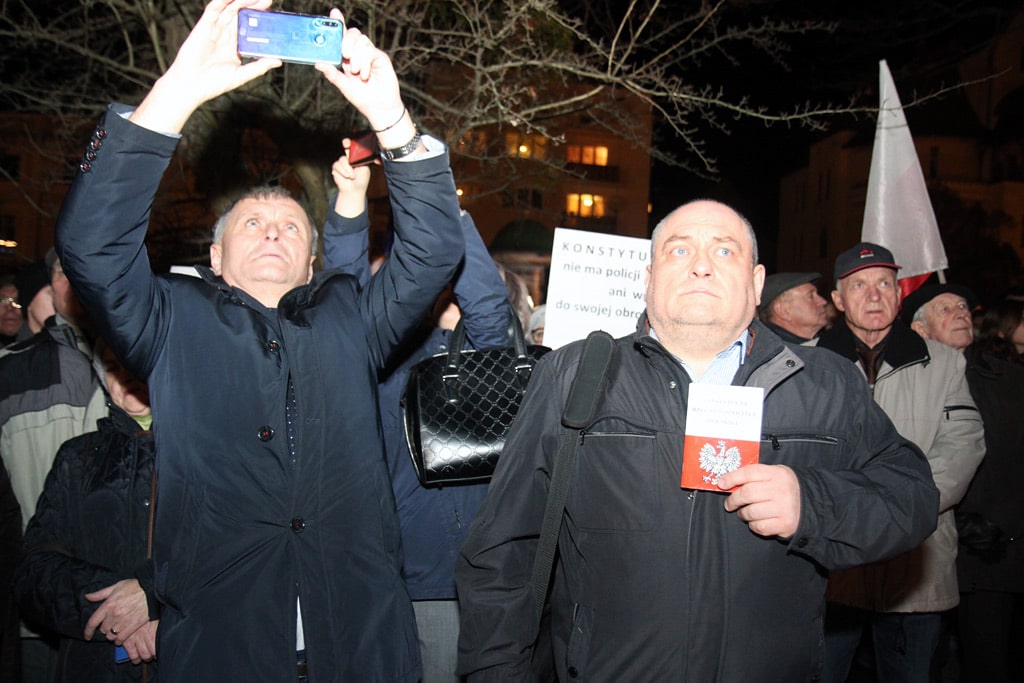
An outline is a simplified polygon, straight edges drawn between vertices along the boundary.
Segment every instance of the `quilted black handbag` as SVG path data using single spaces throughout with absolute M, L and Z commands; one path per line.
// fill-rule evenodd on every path
M 403 399 L 405 433 L 410 452 L 420 481 L 428 486 L 456 483 L 484 482 L 490 479 L 505 442 L 505 436 L 516 415 L 534 365 L 550 349 L 542 346 L 527 346 L 519 319 L 510 314 L 509 346 L 482 350 L 464 350 L 465 331 L 461 320 L 451 334 L 449 351 L 424 360 L 413 367 L 408 378 Z

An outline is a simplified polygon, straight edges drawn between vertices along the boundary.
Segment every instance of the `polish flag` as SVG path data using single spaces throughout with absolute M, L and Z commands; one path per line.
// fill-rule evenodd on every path
M 923 284 L 933 272 L 939 272 L 940 280 L 944 280 L 944 270 L 949 266 L 915 147 L 891 73 L 884 59 L 880 64 L 880 107 L 877 122 L 862 227 L 862 240 L 882 245 L 891 250 L 901 267 L 899 274 L 901 290 L 905 296 Z

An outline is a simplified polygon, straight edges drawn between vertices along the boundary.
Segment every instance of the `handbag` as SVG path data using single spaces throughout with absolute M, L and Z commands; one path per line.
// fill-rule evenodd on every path
M 403 398 L 405 436 L 420 482 L 426 486 L 484 482 L 490 479 L 504 445 L 506 435 L 515 417 L 535 364 L 549 349 L 543 346 L 527 345 L 518 316 L 509 315 L 508 346 L 481 350 L 465 349 L 465 330 L 461 319 L 450 336 L 449 352 L 433 356 L 415 365 L 409 374 Z

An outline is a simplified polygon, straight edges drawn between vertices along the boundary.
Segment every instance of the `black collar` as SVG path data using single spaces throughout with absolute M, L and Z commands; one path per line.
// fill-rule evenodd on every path
M 919 335 L 897 318 L 887 338 L 883 361 L 894 368 L 930 360 L 926 343 Z M 856 337 L 844 320 L 821 334 L 818 343 L 819 347 L 828 349 L 841 355 L 856 363 L 859 359 L 856 350 Z

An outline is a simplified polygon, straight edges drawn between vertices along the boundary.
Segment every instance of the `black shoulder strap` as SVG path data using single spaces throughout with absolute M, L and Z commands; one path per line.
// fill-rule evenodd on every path
M 545 602 L 574 461 L 581 433 L 592 421 L 607 378 L 607 372 L 612 360 L 614 348 L 614 340 L 607 332 L 595 331 L 588 335 L 562 416 L 562 424 L 569 429 L 563 434 L 554 463 L 546 506 L 531 576 L 531 583 L 534 601 L 535 621 L 539 623 Z

